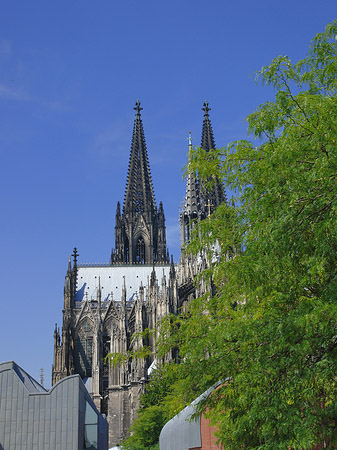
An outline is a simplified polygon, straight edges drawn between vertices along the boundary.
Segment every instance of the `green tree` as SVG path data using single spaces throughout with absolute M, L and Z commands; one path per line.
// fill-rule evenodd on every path
M 165 413 L 162 407 L 158 405 L 152 405 L 140 411 L 138 416 L 131 428 L 132 433 L 122 444 L 123 449 L 138 450 L 157 450 L 160 432 L 166 421 Z
M 158 446 L 160 432 L 164 425 L 168 421 L 186 405 L 179 400 L 183 397 L 179 391 L 181 384 L 178 379 L 180 373 L 179 366 L 175 364 L 165 364 L 159 366 L 154 372 L 148 385 L 146 391 L 140 398 L 140 408 L 137 417 L 130 430 L 130 434 L 123 444 L 123 448 L 127 450 L 156 450 Z
M 332 448 L 337 441 L 337 372 L 337 161 L 337 25 L 336 20 L 312 40 L 307 57 L 293 65 L 288 57 L 278 57 L 258 73 L 258 78 L 276 90 L 275 101 L 264 104 L 248 117 L 249 130 L 259 142 L 240 141 L 206 155 L 202 149 L 195 149 L 192 164 L 197 173 L 209 183 L 216 177 L 222 179 L 230 190 L 237 193 L 237 208 L 222 205 L 198 227 L 197 234 L 189 249 L 193 253 L 208 253 L 209 261 L 213 261 L 216 248 L 217 259 L 202 275 L 216 284 L 216 296 L 207 295 L 192 302 L 186 316 L 177 318 L 163 340 L 162 348 L 165 352 L 169 345 L 178 345 L 183 363 L 180 370 L 185 374 L 184 395 L 189 398 L 221 379 L 228 380 L 209 399 L 205 407 L 212 422 L 218 425 L 218 436 L 225 449 L 311 449 L 317 444 Z

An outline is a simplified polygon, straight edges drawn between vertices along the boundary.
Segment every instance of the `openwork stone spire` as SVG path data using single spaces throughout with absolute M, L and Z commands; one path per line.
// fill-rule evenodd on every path
M 202 219 L 204 215 L 202 206 L 200 203 L 199 191 L 199 187 L 198 182 L 194 174 L 190 169 L 190 161 L 192 149 L 192 141 L 191 132 L 189 132 L 189 151 L 188 156 L 189 160 L 188 167 L 188 172 L 186 182 L 186 191 L 184 204 L 180 212 L 180 222 L 181 244 L 183 245 L 189 241 L 192 228 L 193 224 L 196 219 Z
M 136 114 L 133 132 L 123 211 L 121 215 L 119 202 L 117 206 L 115 233 L 115 249 L 111 254 L 111 264 L 150 264 L 154 262 L 169 263 L 166 248 L 166 233 L 164 212 L 162 202 L 157 210 L 151 176 L 141 115 L 141 107 L 138 99 L 135 108 Z
M 196 179 L 193 173 L 189 168 L 188 171 L 186 186 L 186 193 L 185 197 L 184 210 L 186 214 L 195 219 L 197 218 L 200 211 L 200 204 L 198 184 Z M 189 132 L 189 165 L 190 161 L 192 149 L 192 143 L 191 132 Z
M 209 111 L 212 109 L 208 107 L 208 103 L 205 99 L 202 110 L 204 111 L 204 118 L 202 131 L 201 146 L 204 150 L 208 151 L 216 148 L 215 143 L 213 132 L 209 116 Z
M 156 209 L 155 200 L 150 170 L 142 121 L 140 111 L 144 108 L 141 108 L 139 100 L 137 100 L 135 109 L 136 111 L 133 133 L 126 189 L 124 203 L 123 212 L 137 216 L 144 214 L 148 216 L 152 214 Z
M 201 185 L 200 188 L 202 200 L 207 216 L 212 213 L 216 207 L 218 207 L 221 203 L 226 202 L 226 198 L 223 186 L 220 181 L 216 179 L 211 189 L 206 190 L 205 186 Z M 212 127 L 209 115 L 210 108 L 207 101 L 205 100 L 202 110 L 204 111 L 204 117 L 202 130 L 201 145 L 200 145 L 207 153 L 211 150 L 216 148 Z
M 184 204 L 180 211 L 180 225 L 181 245 L 184 246 L 190 239 L 191 233 L 196 221 L 202 220 L 209 216 L 221 203 L 226 201 L 224 189 L 220 181 L 216 178 L 211 189 L 207 189 L 205 184 L 192 173 L 188 166 L 188 171 L 186 183 L 186 192 Z M 204 117 L 202 130 L 201 147 L 207 152 L 215 148 L 215 141 L 209 115 L 210 108 L 206 100 L 203 105 Z M 192 145 L 191 134 L 189 134 L 189 161 L 192 149 Z

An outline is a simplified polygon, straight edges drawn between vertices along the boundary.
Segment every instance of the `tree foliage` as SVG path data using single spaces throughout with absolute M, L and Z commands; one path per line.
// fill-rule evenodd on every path
M 313 39 L 306 58 L 294 64 L 286 57 L 278 57 L 257 73 L 257 79 L 276 90 L 275 100 L 262 105 L 248 117 L 249 131 L 256 141 L 236 141 L 226 148 L 205 153 L 202 149 L 195 149 L 190 164 L 206 184 L 221 178 L 229 190 L 236 193 L 236 207 L 223 204 L 208 218 L 195 227 L 195 236 L 188 248 L 191 253 L 207 255 L 210 264 L 201 276 L 216 285 L 216 295 L 206 294 L 190 303 L 187 313 L 176 318 L 170 317 L 163 321 L 159 349 L 159 356 L 178 345 L 181 362 L 174 370 L 174 376 L 165 388 L 158 380 L 168 381 L 169 376 L 161 374 L 143 399 L 139 420 L 161 423 L 167 420 L 186 403 L 219 380 L 227 380 L 203 405 L 212 423 L 218 426 L 218 437 L 224 449 L 259 449 L 264 450 L 291 449 L 334 448 L 337 441 L 337 275 L 337 42 L 337 24 L 336 20 Z M 134 437 L 148 429 L 144 425 L 143 430 L 134 428 Z
M 179 381 L 180 371 L 178 365 L 174 364 L 165 364 L 159 366 L 154 372 L 148 385 L 146 391 L 140 398 L 140 408 L 138 412 L 138 416 L 131 428 L 129 437 L 123 442 L 123 448 L 127 450 L 157 450 L 160 432 L 165 423 L 181 410 L 185 405 L 180 399 L 184 397 L 180 388 L 181 383 Z
M 183 363 L 180 368 L 185 374 L 185 396 L 204 389 L 221 379 L 231 379 L 209 399 L 207 406 L 212 423 L 219 425 L 218 436 L 225 449 L 311 449 L 317 444 L 332 448 L 337 441 L 336 415 L 337 411 L 336 367 L 337 357 L 337 220 L 337 42 L 337 23 L 334 22 L 312 40 L 307 57 L 293 65 L 288 57 L 277 57 L 257 74 L 257 78 L 276 90 L 275 100 L 264 104 L 248 117 L 249 131 L 260 142 L 239 141 L 207 155 L 202 149 L 195 149 L 192 161 L 195 170 L 210 183 L 217 177 L 224 180 L 226 187 L 237 193 L 237 208 L 221 205 L 210 218 L 201 222 L 189 250 L 195 254 L 208 253 L 210 262 L 217 247 L 217 262 L 209 265 L 203 276 L 213 281 L 218 289 L 215 296 L 206 295 L 191 303 L 187 316 L 177 318 L 162 345 L 178 345 Z

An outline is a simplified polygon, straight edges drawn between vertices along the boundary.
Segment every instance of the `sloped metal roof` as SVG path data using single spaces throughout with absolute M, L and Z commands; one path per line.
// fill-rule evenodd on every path
M 220 381 L 207 390 L 171 420 L 165 424 L 160 434 L 159 445 L 160 450 L 186 450 L 197 447 L 201 447 L 200 413 L 193 420 L 192 417 L 196 412 L 198 403 L 209 396 L 212 391 L 223 382 Z
M 13 361 L 8 361 L 10 362 L 5 362 L 0 364 L 0 371 L 13 370 L 29 393 L 44 393 L 48 391 L 32 377 L 25 371 Z
M 102 292 L 102 301 L 107 301 L 113 299 L 117 301 L 121 301 L 122 288 L 124 284 L 124 276 L 127 295 L 127 300 L 132 298 L 135 293 L 139 292 L 139 288 L 142 283 L 145 290 L 153 269 L 152 265 L 138 264 L 140 265 L 128 265 L 118 266 L 114 265 L 104 266 L 84 265 L 77 268 L 77 276 L 76 301 L 88 300 L 92 300 L 96 299 L 99 280 Z M 170 264 L 154 266 L 159 285 L 160 284 L 164 273 L 168 283 L 170 268 Z
M 167 423 L 163 428 L 160 435 L 159 446 L 160 450 L 187 450 L 190 448 L 201 447 L 200 417 L 199 414 L 195 419 L 191 420 L 191 416 L 196 412 L 196 404 L 191 404 L 182 411 Z

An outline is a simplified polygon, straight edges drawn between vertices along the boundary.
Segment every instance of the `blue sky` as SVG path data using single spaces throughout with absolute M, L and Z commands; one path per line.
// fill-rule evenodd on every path
M 204 100 L 208 99 L 216 144 L 220 147 L 247 136 L 245 117 L 260 104 L 273 97 L 273 91 L 255 84 L 252 74 L 279 54 L 287 54 L 295 61 L 305 56 L 310 39 L 336 17 L 336 1 L 286 0 L 280 2 L 239 0 L 235 2 L 188 0 L 153 1 L 80 0 L 49 2 L 44 0 L 14 1 L 2 3 L 0 19 L 0 119 L 1 264 L 0 362 L 13 359 L 38 380 L 41 366 L 45 369 L 46 383 L 49 387 L 53 350 L 53 333 L 55 322 L 61 323 L 64 278 L 68 259 L 75 245 L 79 249 L 79 262 L 107 262 L 114 243 L 114 222 L 117 200 L 123 201 L 134 116 L 134 102 L 139 98 L 143 108 L 142 114 L 156 199 L 163 202 L 166 216 L 168 246 L 177 261 L 179 256 L 178 209 L 185 196 L 181 170 L 186 161 L 188 130 L 192 132 L 194 145 L 200 144 L 203 113 L 201 109 Z

